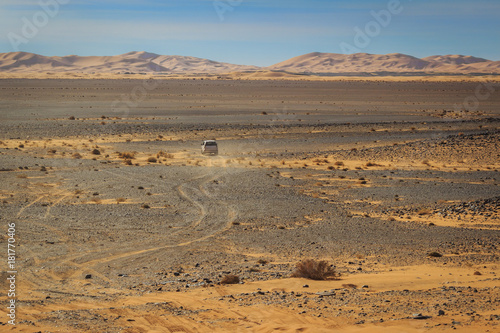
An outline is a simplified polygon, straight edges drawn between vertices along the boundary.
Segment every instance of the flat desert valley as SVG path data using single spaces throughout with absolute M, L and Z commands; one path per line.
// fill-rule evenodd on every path
M 2 269 L 1 285 L 0 331 L 20 332 L 493 332 L 500 331 L 500 92 L 500 83 L 481 80 L 352 79 L 320 80 L 153 79 L 138 79 L 0 79 L 0 182 L 2 268 L 6 267 L 9 238 L 15 238 L 16 301 L 15 326 L 9 325 L 8 269 Z M 293 276 L 297 265 L 307 260 L 326 261 L 337 274 L 333 279 L 317 280 Z M 206 157 L 199 152 L 202 140 L 217 139 L 219 155 Z M 15 225 L 15 235 L 7 235 L 8 225 Z

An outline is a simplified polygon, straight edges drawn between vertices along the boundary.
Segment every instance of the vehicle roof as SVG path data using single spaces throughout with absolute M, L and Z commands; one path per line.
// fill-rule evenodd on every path
M 204 140 L 204 142 L 216 142 L 216 140 Z

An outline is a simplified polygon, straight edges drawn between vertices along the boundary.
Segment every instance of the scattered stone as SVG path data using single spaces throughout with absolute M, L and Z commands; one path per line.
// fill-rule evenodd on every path
M 432 317 L 428 316 L 427 316 L 420 314 L 422 313 L 417 313 L 419 314 L 413 314 L 413 319 L 418 320 L 428 319 Z

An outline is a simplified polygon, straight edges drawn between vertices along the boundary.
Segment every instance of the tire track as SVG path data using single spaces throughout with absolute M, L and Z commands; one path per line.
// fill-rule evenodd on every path
M 157 241 L 174 241 L 176 244 L 162 245 L 150 248 L 135 250 L 86 261 L 78 264 L 73 261 L 89 256 L 89 253 L 67 259 L 63 262 L 70 264 L 74 264 L 80 268 L 72 274 L 73 278 L 91 269 L 95 266 L 113 261 L 167 249 L 187 246 L 199 242 L 209 239 L 231 228 L 232 224 L 238 215 L 237 210 L 226 203 L 212 196 L 207 190 L 205 186 L 219 177 L 219 175 L 212 172 L 204 175 L 195 177 L 182 184 L 178 185 L 176 188 L 180 196 L 192 204 L 195 208 L 199 210 L 199 217 L 186 227 L 171 235 L 166 239 Z

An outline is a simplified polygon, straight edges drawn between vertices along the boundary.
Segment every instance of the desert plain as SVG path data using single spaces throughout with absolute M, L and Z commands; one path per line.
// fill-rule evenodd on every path
M 498 332 L 500 328 L 500 209 L 500 83 L 477 78 L 441 79 L 396 78 L 313 80 L 207 77 L 161 79 L 141 76 L 110 79 L 8 78 L 0 79 L 0 149 L 2 260 L 0 331 L 23 332 Z M 7 225 L 15 223 L 16 326 L 8 324 Z M 292 277 L 296 265 L 305 259 L 326 260 L 339 275 L 336 279 L 320 280 Z M 218 156 L 202 156 L 199 147 L 204 139 L 216 139 L 220 147 Z M 229 274 L 239 277 L 236 284 L 221 283 Z

